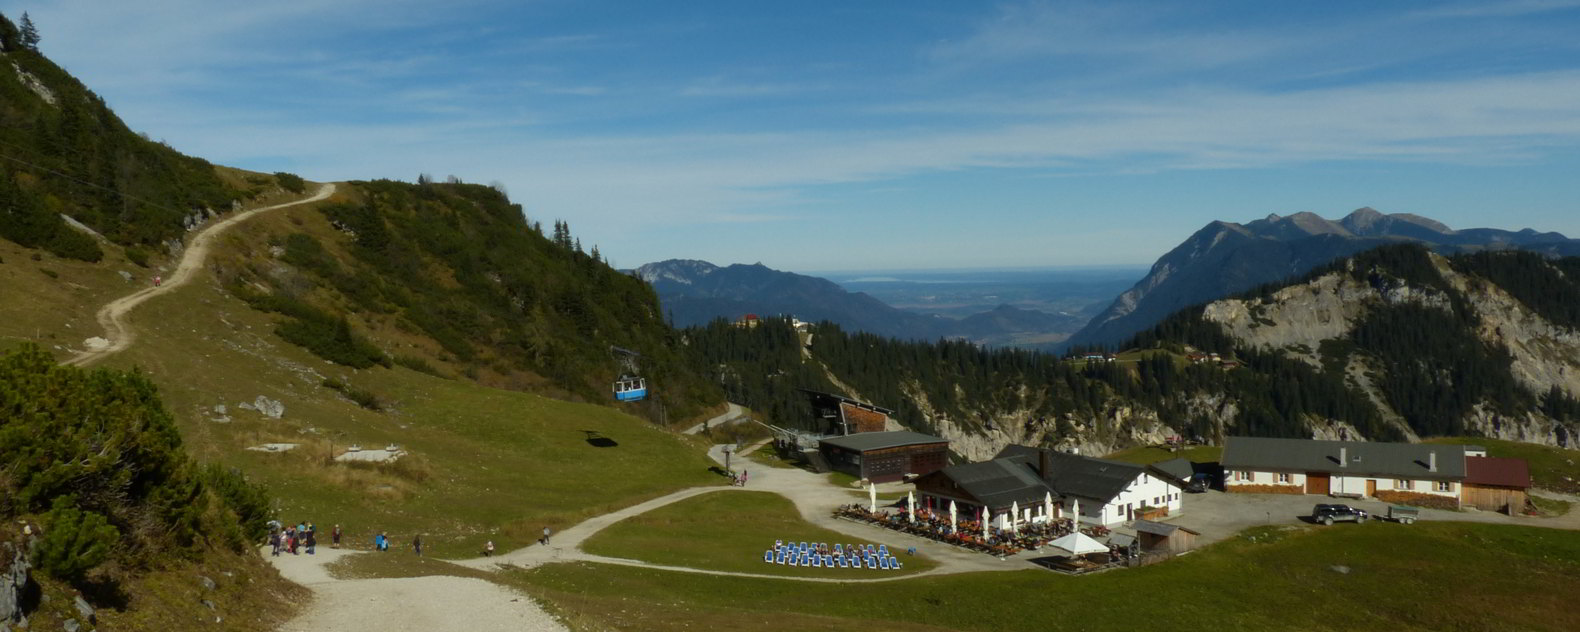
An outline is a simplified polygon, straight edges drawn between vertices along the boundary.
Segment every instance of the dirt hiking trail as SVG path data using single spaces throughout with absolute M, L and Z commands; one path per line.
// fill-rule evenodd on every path
M 151 298 L 176 289 L 186 284 L 202 266 L 215 239 L 231 227 L 260 213 L 321 201 L 331 196 L 337 188 L 332 182 L 321 185 L 315 194 L 307 198 L 248 210 L 233 215 L 201 230 L 191 239 L 175 269 L 161 285 L 148 287 L 109 302 L 97 312 L 96 318 L 105 332 L 104 336 L 110 344 L 90 348 L 61 363 L 73 366 L 87 366 L 127 348 L 136 340 L 136 334 L 126 321 L 126 316 L 132 309 Z

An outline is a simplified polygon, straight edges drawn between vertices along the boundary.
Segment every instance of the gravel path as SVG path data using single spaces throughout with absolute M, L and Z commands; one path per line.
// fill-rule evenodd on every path
M 97 341 L 86 350 L 67 360 L 61 364 L 76 366 L 86 366 L 125 349 L 135 342 L 136 334 L 125 321 L 126 314 L 144 301 L 182 286 L 192 279 L 195 271 L 202 267 L 212 244 L 227 229 L 260 213 L 323 200 L 334 193 L 336 186 L 332 183 L 325 183 L 310 197 L 295 201 L 251 209 L 231 216 L 200 231 L 192 238 L 176 268 L 161 285 L 148 287 L 110 302 L 97 312 L 97 320 L 104 329 L 108 344 Z
M 548 563 L 584 561 L 716 575 L 755 577 L 815 582 L 853 583 L 895 581 L 931 575 L 987 571 L 1021 570 L 1032 566 L 1019 557 L 1004 560 L 871 525 L 837 519 L 829 515 L 835 507 L 860 500 L 846 490 L 829 484 L 826 477 L 798 469 L 763 467 L 750 468 L 748 487 L 708 487 L 690 488 L 590 519 L 553 535 L 548 546 L 534 545 L 496 556 L 461 560 L 454 563 L 481 569 L 492 569 L 502 564 L 528 568 Z M 885 544 L 893 551 L 915 546 L 920 554 L 936 560 L 940 566 L 926 572 L 867 579 L 793 577 L 668 566 L 641 561 L 595 555 L 582 551 L 581 546 L 588 538 L 618 521 L 682 500 L 706 493 L 730 493 L 737 491 L 765 491 L 779 494 L 791 500 L 804 520 L 817 526 L 848 535 L 862 541 Z M 708 455 L 722 466 L 724 460 L 723 445 L 715 445 Z
M 727 410 L 705 422 L 697 424 L 684 430 L 683 433 L 694 435 L 699 433 L 708 428 L 717 428 L 743 420 L 746 416 L 744 408 L 730 401 L 727 405 Z
M 527 596 L 482 579 L 445 576 L 406 578 L 339 580 L 329 575 L 324 566 L 346 555 L 375 554 L 321 548 L 317 555 L 269 557 L 284 577 L 312 589 L 314 598 L 301 614 L 281 627 L 282 632 L 456 632 L 485 631 L 560 632 L 567 629 Z

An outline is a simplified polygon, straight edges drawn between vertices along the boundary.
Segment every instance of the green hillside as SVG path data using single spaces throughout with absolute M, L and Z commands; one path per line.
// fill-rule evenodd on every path
M 58 215 L 68 214 L 119 245 L 136 247 L 133 253 L 139 259 L 161 252 L 165 241 L 183 234 L 183 219 L 207 208 L 216 212 L 230 211 L 234 202 L 249 199 L 276 185 L 273 177 L 254 175 L 250 182 L 237 175 L 224 175 L 204 160 L 187 156 L 130 130 L 98 96 L 45 57 L 9 34 L 3 48 L 4 72 L 0 72 L 0 221 L 0 237 L 75 259 L 98 261 L 104 254 L 92 238 L 68 228 Z M 0 15 L 0 31 L 14 33 L 17 26 Z

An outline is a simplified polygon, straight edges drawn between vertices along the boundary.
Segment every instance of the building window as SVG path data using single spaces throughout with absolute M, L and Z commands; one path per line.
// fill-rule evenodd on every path
M 1254 481 L 1253 472 L 1249 471 L 1239 471 L 1236 475 L 1236 481 Z
M 1290 478 L 1290 474 L 1286 473 L 1278 473 L 1278 483 L 1289 483 L 1291 479 Z
M 1409 480 L 1400 479 L 1396 481 L 1396 489 L 1401 490 L 1409 490 L 1413 489 L 1413 482 Z
M 1441 492 L 1453 492 L 1453 486 L 1452 482 L 1446 481 L 1440 481 L 1435 484 L 1436 491 Z

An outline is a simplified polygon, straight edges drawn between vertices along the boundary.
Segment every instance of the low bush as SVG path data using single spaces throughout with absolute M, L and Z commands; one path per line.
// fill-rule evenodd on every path
M 1390 490 L 1381 490 L 1376 493 L 1376 498 L 1381 501 L 1396 504 L 1417 506 L 1437 509 L 1454 510 L 1459 509 L 1458 498 L 1413 492 Z
M 293 193 L 299 194 L 305 192 L 305 183 L 302 178 L 294 174 L 286 172 L 276 172 L 274 175 L 277 182 L 282 188 Z
M 1225 487 L 1226 491 L 1233 493 L 1256 493 L 1275 494 L 1300 495 L 1305 493 L 1304 487 L 1293 485 L 1253 485 L 1232 484 Z
M 144 268 L 148 267 L 149 252 L 140 246 L 128 246 L 124 251 L 126 258 L 134 264 Z
M 48 525 L 39 541 L 36 558 L 38 567 L 54 577 L 74 583 L 80 582 L 88 571 L 106 561 L 120 536 L 119 532 L 103 515 L 93 511 L 83 511 L 77 507 L 75 497 L 61 496 L 55 499 L 47 520 Z

